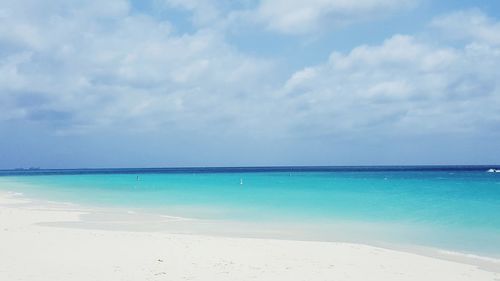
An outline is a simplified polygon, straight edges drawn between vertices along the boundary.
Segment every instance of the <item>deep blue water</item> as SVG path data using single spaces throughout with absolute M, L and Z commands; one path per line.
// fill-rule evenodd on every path
M 314 229 L 316 235 L 323 230 L 326 236 L 330 225 L 334 230 L 336 225 L 370 225 L 361 229 L 367 236 L 376 235 L 378 240 L 389 242 L 398 242 L 500 256 L 500 173 L 485 173 L 490 166 L 417 166 L 413 167 L 318 167 L 216 168 L 58 170 L 0 171 L 0 189 L 19 191 L 30 197 L 79 203 L 94 206 L 127 207 L 164 212 L 168 214 L 224 221 L 242 221 L 281 224 L 290 223 L 321 226 Z M 354 227 L 350 230 L 343 227 L 334 231 L 353 231 Z

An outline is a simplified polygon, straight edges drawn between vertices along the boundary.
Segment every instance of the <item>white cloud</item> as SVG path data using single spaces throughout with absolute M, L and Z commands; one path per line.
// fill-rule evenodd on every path
M 407 10 L 417 5 L 420 0 L 360 0 L 356 1 L 344 0 L 312 0 L 308 1 L 296 0 L 250 0 L 228 1 L 200 0 L 159 0 L 158 2 L 169 8 L 175 8 L 190 11 L 192 15 L 191 19 L 195 26 L 219 25 L 219 27 L 237 29 L 243 25 L 263 25 L 266 29 L 287 34 L 305 34 L 333 27 L 339 27 L 357 22 L 379 18 L 396 11 Z
M 406 35 L 394 35 L 380 44 L 358 46 L 345 53 L 333 52 L 326 62 L 297 71 L 286 81 L 281 81 L 273 71 L 273 63 L 243 54 L 227 43 L 223 33 L 215 28 L 202 27 L 190 34 L 176 34 L 170 22 L 131 12 L 127 2 L 116 0 L 98 9 L 99 1 L 75 2 L 71 5 L 61 0 L 45 5 L 35 2 L 11 1 L 0 13 L 0 121 L 23 120 L 48 124 L 61 133 L 83 132 L 113 128 L 117 130 L 153 130 L 176 131 L 189 130 L 210 134 L 230 133 L 272 138 L 283 136 L 298 138 L 322 135 L 346 135 L 359 133 L 367 137 L 383 132 L 390 134 L 487 131 L 500 121 L 500 49 L 493 33 L 483 30 L 495 30 L 499 22 L 482 15 L 463 40 L 463 44 L 444 42 L 436 43 L 435 29 L 423 31 L 428 39 Z M 317 24 L 337 13 L 343 16 L 353 12 L 356 18 L 366 12 L 399 6 L 388 0 L 355 2 L 339 1 L 332 4 L 328 1 L 311 2 L 310 8 L 318 10 L 307 23 L 300 20 L 281 25 L 279 18 L 271 24 L 272 3 L 263 2 L 260 9 L 268 9 L 270 26 L 284 32 L 297 24 L 306 26 L 303 32 L 313 30 Z M 453 25 L 449 22 L 467 22 L 472 17 L 464 12 L 438 18 L 433 23 L 443 29 Z M 300 3 L 292 1 L 286 9 L 301 9 Z M 288 10 L 280 16 L 287 18 Z
M 456 39 L 473 40 L 478 42 L 496 45 L 500 45 L 500 23 L 492 18 L 489 17 L 480 10 L 476 9 L 459 11 L 438 17 L 432 21 L 431 25 L 441 30 L 445 36 Z
M 43 122 L 55 127 L 59 133 L 79 132 L 114 126 L 135 129 L 175 128 L 190 127 L 194 130 L 216 120 L 235 118 L 244 114 L 234 109 L 235 105 L 244 104 L 262 93 L 260 84 L 264 87 L 269 78 L 270 63 L 241 54 L 225 42 L 224 36 L 216 30 L 200 29 L 192 34 L 173 34 L 171 24 L 145 15 L 131 13 L 126 1 L 115 0 L 102 5 L 100 1 L 85 1 L 69 4 L 65 1 L 54 1 L 46 6 L 33 2 L 13 1 L 4 6 L 0 23 L 0 120 L 22 119 Z
M 416 4 L 417 0 L 361 0 L 357 1 L 345 0 L 313 0 L 309 1 L 293 0 L 262 0 L 254 13 L 253 17 L 257 20 L 265 24 L 269 29 L 280 32 L 291 34 L 302 34 L 314 31 L 330 26 L 336 26 L 350 24 L 354 22 L 363 21 L 377 17 L 398 10 L 409 8 Z
M 345 54 L 333 52 L 328 62 L 296 72 L 288 81 L 283 89 L 283 99 L 289 100 L 288 109 L 292 112 L 301 112 L 294 115 L 290 113 L 285 115 L 297 117 L 291 122 L 308 128 L 315 135 L 328 134 L 348 135 L 360 132 L 378 134 L 409 134 L 486 132 L 500 122 L 500 72 L 497 66 L 500 65 L 500 49 L 471 43 L 459 48 L 436 46 L 431 42 L 411 36 L 395 35 L 379 45 L 371 46 L 360 46 Z

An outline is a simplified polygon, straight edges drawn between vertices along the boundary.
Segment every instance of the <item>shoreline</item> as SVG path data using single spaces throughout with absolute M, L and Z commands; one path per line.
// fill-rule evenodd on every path
M 341 280 L 402 280 L 421 280 L 428 278 L 438 280 L 494 280 L 500 278 L 500 260 L 478 257 L 468 257 L 464 254 L 430 252 L 374 246 L 358 243 L 309 241 L 261 238 L 249 238 L 147 231 L 139 232 L 119 230 L 112 231 L 90 228 L 73 228 L 57 224 L 63 222 L 81 222 L 81 216 L 90 213 L 91 209 L 75 205 L 55 202 L 44 204 L 35 204 L 29 199 L 6 192 L 0 192 L 0 213 L 1 218 L 0 239 L 2 249 L 9 248 L 0 254 L 0 279 L 12 280 L 25 269 L 26 265 L 33 266 L 28 257 L 24 262 L 22 257 L 29 256 L 33 251 L 33 241 L 37 246 L 49 244 L 54 256 L 49 258 L 61 262 L 61 253 L 71 260 L 79 257 L 66 252 L 65 248 L 81 243 L 89 245 L 89 250 L 81 249 L 85 253 L 80 258 L 91 259 L 103 248 L 108 257 L 120 264 L 123 272 L 144 279 L 146 272 L 138 273 L 135 268 L 123 269 L 130 263 L 111 250 L 122 248 L 114 240 L 124 241 L 123 245 L 131 250 L 130 254 L 137 255 L 142 260 L 148 256 L 148 251 L 144 252 L 141 246 L 151 244 L 151 238 L 156 246 L 147 249 L 158 254 L 150 256 L 154 260 L 157 255 L 165 257 L 148 265 L 143 265 L 150 271 L 157 267 L 160 260 L 167 259 L 171 250 L 179 251 L 175 260 L 191 273 L 193 280 L 205 280 L 206 274 L 218 277 L 213 279 L 223 280 L 227 276 L 241 280 L 271 280 L 276 278 L 276 273 L 286 274 L 290 271 L 296 272 L 287 279 L 294 280 L 304 280 L 297 277 L 309 276 L 313 272 L 318 272 L 312 280 L 336 277 Z M 89 266 L 101 268 L 106 280 L 124 280 L 113 273 L 112 266 L 105 267 L 91 262 L 83 266 L 80 262 L 72 265 L 76 271 Z M 32 272 L 33 277 L 25 276 L 19 280 L 47 280 L 49 276 Z M 161 276 L 171 276 L 165 280 L 178 280 L 165 270 L 158 275 L 150 275 L 152 281 Z M 249 267 L 242 271 L 241 267 L 249 266 L 253 264 L 262 264 L 259 270 L 253 270 Z M 89 276 L 83 270 L 78 278 L 72 280 L 88 280 Z M 63 277 L 52 271 L 50 279 L 56 280 Z M 180 278 L 184 271 L 176 271 L 175 267 L 168 267 Z M 198 266 L 195 271 L 189 265 L 195 261 Z M 214 260 L 226 262 L 226 266 L 221 266 Z M 68 242 L 64 245 L 58 245 L 59 239 Z M 188 256 L 184 257 L 182 249 L 187 249 Z M 196 248 L 201 244 L 211 249 Z M 235 267 L 230 266 L 231 262 L 241 266 Z M 36 261 L 46 265 L 44 259 Z M 205 269 L 207 265 L 212 265 L 211 270 Z M 341 279 L 348 275 L 353 278 Z M 184 245 L 181 250 L 177 244 Z M 202 258 L 203 262 L 193 256 Z M 164 219 L 180 219 L 169 217 Z M 240 259 L 245 256 L 244 262 Z
M 127 192 L 107 191 L 106 184 L 96 184 L 96 190 L 86 194 L 85 188 L 92 187 L 94 179 L 77 178 L 76 187 L 84 187 L 73 190 L 72 179 L 66 182 L 48 178 L 47 189 L 43 188 L 43 182 L 34 179 L 10 177 L 0 178 L 0 185 L 3 189 L 21 192 L 43 205 L 48 201 L 72 202 L 81 208 L 87 208 L 88 212 L 80 216 L 80 220 L 45 224 L 48 226 L 148 232 L 148 231 L 163 231 L 173 233 L 192 233 L 216 236 L 262 238 L 305 241 L 345 242 L 357 244 L 364 244 L 409 252 L 416 252 L 431 256 L 451 256 L 454 261 L 457 255 L 462 256 L 469 260 L 484 257 L 500 259 L 500 237 L 494 228 L 482 228 L 489 223 L 476 225 L 461 225 L 462 215 L 465 221 L 492 221 L 496 224 L 495 212 L 490 212 L 468 216 L 466 208 L 463 215 L 456 205 L 444 206 L 450 210 L 455 209 L 452 215 L 449 211 L 435 218 L 420 214 L 441 212 L 441 203 L 414 207 L 427 200 L 409 200 L 413 208 L 396 211 L 385 208 L 385 213 L 378 212 L 378 208 L 395 204 L 396 209 L 404 205 L 397 202 L 388 202 L 373 209 L 372 199 L 358 198 L 370 208 L 358 207 L 354 208 L 346 207 L 345 202 L 335 202 L 341 207 L 333 214 L 329 207 L 312 212 L 316 207 L 311 205 L 301 208 L 296 196 L 290 198 L 298 208 L 281 209 L 268 204 L 250 203 L 243 200 L 241 205 L 234 205 L 239 199 L 234 197 L 252 198 L 264 195 L 257 192 L 244 192 L 239 196 L 232 196 L 231 200 L 219 198 L 202 190 L 180 196 L 174 192 L 162 192 L 152 198 L 135 185 L 135 178 L 124 180 L 121 176 L 108 182 L 124 186 Z M 228 185 L 226 189 L 218 190 L 217 194 L 239 194 L 243 189 Z M 193 196 L 197 198 L 206 198 L 199 202 L 186 200 Z M 271 192 L 271 199 L 279 203 L 283 198 L 274 198 Z M 348 198 L 349 202 L 357 206 L 358 202 Z M 314 197 L 310 202 L 324 199 Z M 375 194 L 375 199 L 380 201 L 381 196 Z M 146 186 L 144 190 L 151 191 L 155 190 Z M 393 197 L 392 193 L 382 197 Z M 410 196 L 396 193 L 396 196 Z M 55 183 L 52 191 L 51 180 Z M 384 179 L 382 189 L 387 184 Z M 173 223 L 171 216 L 176 218 Z
M 253 230 L 258 227 L 268 226 L 272 224 L 260 222 L 256 223 L 233 221 L 224 221 L 178 216 L 174 216 L 134 207 L 112 206 L 108 207 L 83 205 L 79 203 L 64 202 L 28 197 L 21 192 L 7 191 L 0 191 L 1 199 L 10 198 L 31 209 L 78 213 L 78 218 L 74 220 L 37 222 L 39 226 L 88 230 L 138 232 L 150 232 L 170 234 L 193 235 L 218 237 L 263 239 L 306 242 L 345 243 L 363 245 L 410 253 L 476 265 L 485 265 L 481 262 L 492 263 L 499 263 L 496 271 L 500 272 L 500 257 L 484 255 L 480 254 L 436 247 L 399 243 L 360 239 L 345 239 L 339 238 L 326 240 L 304 236 L 288 232 L 297 230 L 302 224 L 295 225 L 293 229 L 278 230 L 274 229 L 268 232 Z M 196 228 L 197 224 L 214 228 L 239 228 L 239 232 L 210 231 L 210 228 Z M 170 226 L 180 224 L 184 226 L 178 228 Z M 154 227 L 155 224 L 161 224 L 161 227 Z M 3 202 L 0 200 L 0 207 Z
M 299 241 L 336 242 L 367 245 L 405 252 L 413 253 L 455 261 L 477 264 L 484 262 L 499 263 L 498 271 L 500 271 L 500 257 L 484 254 L 430 246 L 374 240 L 368 240 L 361 236 L 357 238 L 346 239 L 347 235 L 330 236 L 326 239 L 321 236 L 313 237 L 307 234 L 301 235 L 296 232 L 305 226 L 303 223 L 291 224 L 283 224 L 273 229 L 274 222 L 255 222 L 227 220 L 216 220 L 168 215 L 162 210 L 146 210 L 142 208 L 117 206 L 91 206 L 78 203 L 64 202 L 28 197 L 21 192 L 5 191 L 0 191 L 0 197 L 15 197 L 39 208 L 45 209 L 49 206 L 64 211 L 69 210 L 82 212 L 77 220 L 52 222 L 38 222 L 39 225 L 55 227 L 112 231 L 147 232 L 158 232 L 178 234 L 189 234 L 226 237 L 282 240 Z M 334 230 L 343 230 L 347 227 L 352 228 L 349 223 L 339 222 L 339 226 Z M 366 223 L 369 229 L 358 229 L 362 231 L 370 231 L 372 226 L 380 223 Z M 228 229 L 238 229 L 238 231 L 228 231 Z M 383 227 L 395 227 L 390 224 Z M 261 229 L 270 229 L 267 232 Z

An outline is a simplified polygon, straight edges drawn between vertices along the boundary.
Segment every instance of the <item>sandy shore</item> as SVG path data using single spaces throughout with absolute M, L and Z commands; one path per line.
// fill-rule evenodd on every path
M 21 197 L 3 192 L 0 196 L 0 280 L 149 280 L 358 280 L 437 280 L 444 281 L 475 280 L 500 280 L 500 273 L 491 268 L 398 251 L 351 243 L 291 241 L 283 240 L 217 237 L 149 232 L 112 231 L 48 226 L 44 223 L 78 221 L 83 211 L 59 205 L 40 206 L 31 204 Z

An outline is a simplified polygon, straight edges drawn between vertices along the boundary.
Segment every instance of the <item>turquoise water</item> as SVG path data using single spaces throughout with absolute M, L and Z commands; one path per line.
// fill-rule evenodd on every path
M 281 224 L 303 224 L 304 232 L 310 231 L 313 236 L 326 238 L 334 232 L 355 231 L 384 242 L 398 242 L 496 256 L 500 256 L 500 174 L 487 173 L 483 170 L 451 170 L 343 171 L 279 171 L 146 173 L 69 174 L 39 175 L 34 176 L 10 175 L 0 177 L 0 189 L 17 191 L 32 197 L 97 206 L 136 208 L 173 215 L 215 220 L 274 224 L 277 228 Z

